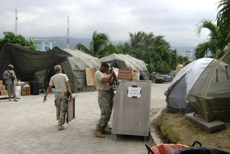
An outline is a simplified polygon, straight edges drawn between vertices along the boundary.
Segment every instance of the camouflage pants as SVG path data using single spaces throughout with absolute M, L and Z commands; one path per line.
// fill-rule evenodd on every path
M 56 92 L 55 95 L 55 101 L 56 111 L 56 115 L 58 122 L 59 127 L 60 125 L 64 125 L 65 121 L 65 117 L 67 109 L 67 93 L 65 92 Z
M 7 90 L 9 98 L 11 98 L 12 94 L 14 98 L 16 98 L 15 89 L 13 84 L 7 84 Z
M 113 99 L 114 93 L 112 96 L 112 93 L 108 91 L 99 91 L 98 94 L 98 101 L 101 112 L 101 115 L 99 121 L 97 125 L 97 129 L 103 130 L 105 128 L 109 121 L 111 116 L 113 103 Z

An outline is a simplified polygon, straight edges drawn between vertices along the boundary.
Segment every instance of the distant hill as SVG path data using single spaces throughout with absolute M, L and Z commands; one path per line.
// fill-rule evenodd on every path
M 33 38 L 40 39 L 45 39 L 49 41 L 53 41 L 54 42 L 53 46 L 56 46 L 62 49 L 68 48 L 67 47 L 67 41 L 66 37 L 57 36 L 55 37 L 35 37 Z M 81 43 L 87 47 L 89 47 L 89 46 L 91 39 L 78 38 L 70 37 L 70 49 L 74 49 L 75 46 L 79 43 Z M 177 46 L 171 45 L 171 48 L 172 50 L 177 49 L 178 53 L 179 54 L 183 56 L 187 56 L 186 53 L 187 50 L 192 50 L 194 52 L 195 47 L 189 46 Z M 117 43 L 118 45 L 118 41 L 113 41 L 112 43 L 116 45 Z M 191 53 L 193 54 L 189 56 L 191 56 L 195 53 Z

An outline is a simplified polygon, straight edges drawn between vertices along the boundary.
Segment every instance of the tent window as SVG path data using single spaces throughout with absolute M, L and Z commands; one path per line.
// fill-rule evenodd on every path
M 218 69 L 216 69 L 216 82 L 218 82 Z
M 229 66 L 225 66 L 226 71 L 226 75 L 228 81 L 229 80 L 228 67 Z

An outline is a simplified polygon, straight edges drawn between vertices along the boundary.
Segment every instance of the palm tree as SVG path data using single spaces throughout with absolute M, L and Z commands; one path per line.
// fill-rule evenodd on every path
M 174 66 L 173 64 L 172 66 L 173 61 L 171 52 L 170 48 L 170 44 L 163 38 L 165 37 L 160 35 L 156 36 L 155 37 L 153 33 L 147 33 L 140 31 L 137 33 L 133 33 L 135 34 L 130 33 L 130 46 L 132 50 L 131 49 L 132 52 L 128 54 L 131 54 L 137 58 L 144 60 L 148 65 L 156 69 L 156 71 L 163 71 L 162 68 L 168 68 Z M 163 66 L 164 64 L 164 67 L 160 67 Z M 169 69 L 165 70 L 168 71 L 168 70 Z
M 230 28 L 230 0 L 220 0 L 218 7 L 219 10 L 217 16 L 218 24 L 219 22 L 219 21 L 223 23 L 224 26 Z
M 229 44 L 230 36 L 230 31 L 229 29 L 225 29 L 224 24 L 223 26 L 222 22 L 219 22 L 219 26 L 216 26 L 212 21 L 208 20 L 203 20 L 198 28 L 198 34 L 200 34 L 202 30 L 202 29 L 206 28 L 210 31 L 208 40 L 202 43 L 198 44 L 195 55 L 196 55 L 196 58 L 200 58 L 205 56 L 209 52 L 213 55 L 211 56 L 215 56 L 219 54 L 218 52 L 220 52 Z
M 95 30 L 92 37 L 92 42 L 91 40 L 89 48 L 85 47 L 84 45 L 80 43 L 75 46 L 75 49 L 77 49 L 89 54 L 93 56 L 99 57 L 99 58 L 104 56 L 106 52 L 105 50 L 108 46 L 109 45 L 109 41 L 108 36 L 104 33 L 97 33 Z
M 195 50 L 195 55 L 197 59 L 199 58 L 206 57 L 207 53 L 208 55 L 209 49 L 209 42 L 205 42 L 198 44 L 198 45 Z
M 151 52 L 149 51 L 154 50 L 155 41 L 155 37 L 153 33 L 151 32 L 147 34 L 147 33 L 140 31 L 137 33 L 133 33 L 135 34 L 129 33 L 130 35 L 130 44 L 132 48 L 136 48 L 141 49 L 147 52 Z M 157 35 L 156 39 L 158 37 Z

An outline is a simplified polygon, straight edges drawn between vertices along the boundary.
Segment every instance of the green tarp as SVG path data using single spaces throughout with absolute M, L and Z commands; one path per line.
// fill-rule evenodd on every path
M 65 74 L 69 77 L 70 83 L 71 88 L 73 92 L 82 91 L 94 90 L 95 88 L 94 86 L 90 86 L 90 87 L 86 85 L 86 76 L 85 71 L 86 67 L 93 68 L 99 68 L 100 62 L 98 58 L 89 55 L 77 50 L 74 51 L 66 49 L 67 50 L 62 50 L 56 47 L 46 52 L 40 52 L 28 49 L 23 47 L 19 45 L 11 44 L 5 44 L 0 50 L 0 64 L 1 80 L 3 72 L 7 69 L 9 63 L 14 65 L 14 70 L 16 74 L 18 80 L 25 81 L 29 81 L 32 83 L 37 83 L 40 89 L 45 89 L 48 85 L 51 76 L 55 74 L 53 67 L 57 64 L 61 65 Z
M 9 44 L 5 44 L 0 50 L 0 66 L 1 78 L 2 80 L 2 75 L 4 71 L 8 68 L 8 64 L 12 64 L 14 66 L 14 70 L 17 76 L 18 80 L 25 81 L 35 80 L 34 79 L 35 75 L 34 77 L 35 72 L 45 69 L 48 67 L 52 66 L 55 64 L 63 62 L 70 55 L 57 48 L 56 47 L 51 50 L 47 52 L 40 52 L 28 49 L 23 47 L 19 45 Z

